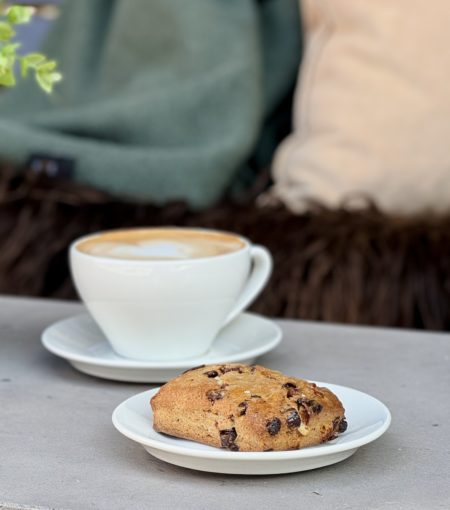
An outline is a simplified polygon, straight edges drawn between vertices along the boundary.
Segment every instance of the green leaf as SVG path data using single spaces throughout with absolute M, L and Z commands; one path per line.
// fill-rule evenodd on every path
M 44 73 L 50 72 L 56 69 L 57 63 L 56 61 L 46 61 L 36 66 L 36 68 L 39 72 Z
M 52 88 L 52 84 L 48 81 L 46 75 L 44 75 L 40 73 L 36 73 L 36 78 L 37 82 L 42 89 L 47 93 L 51 93 Z
M 15 85 L 16 83 L 15 77 L 12 69 L 6 69 L 5 72 L 0 72 L 0 85 L 7 87 L 11 87 Z
M 29 22 L 35 10 L 33 7 L 22 5 L 10 5 L 4 0 L 0 0 L 0 86 L 5 86 L 10 87 L 16 84 L 15 74 L 16 68 L 16 61 L 20 62 L 20 70 L 22 77 L 26 77 L 30 69 L 35 70 L 35 77 L 40 87 L 47 93 L 51 93 L 55 84 L 62 80 L 62 76 L 57 69 L 57 62 L 53 60 L 48 60 L 44 54 L 38 53 L 32 53 L 22 56 L 16 54 L 20 44 L 11 41 L 16 35 L 13 25 L 25 23 Z
M 4 74 L 8 74 L 13 71 L 16 58 L 16 55 L 13 46 L 15 45 L 9 45 L 2 47 L 0 45 L 0 73 Z
M 15 36 L 15 32 L 11 25 L 5 22 L 0 21 L 0 41 L 8 41 Z
M 62 74 L 55 72 L 46 72 L 36 71 L 36 79 L 40 87 L 46 92 L 50 94 L 53 90 L 54 84 L 62 80 Z
M 19 43 L 14 43 L 12 44 L 8 44 L 2 47 L 0 51 L 3 56 L 8 57 L 14 57 L 15 59 L 17 49 L 21 46 Z
M 27 77 L 28 72 L 29 68 L 37 69 L 40 65 L 46 61 L 45 55 L 38 53 L 30 53 L 20 58 L 21 74 L 23 78 Z
M 53 72 L 55 73 L 51 73 L 50 78 L 52 85 L 56 85 L 55 84 L 60 82 L 63 80 L 63 76 L 62 74 L 58 72 Z
M 35 11 L 33 7 L 17 5 L 14 5 L 7 10 L 6 13 L 7 20 L 12 24 L 22 24 L 30 22 L 31 18 L 32 18 Z
M 25 59 L 30 67 L 36 67 L 46 61 L 46 56 L 42 54 L 38 53 L 31 53 L 24 56 L 23 59 Z
M 9 63 L 9 59 L 6 58 L 0 54 L 0 75 L 5 73 L 10 67 Z

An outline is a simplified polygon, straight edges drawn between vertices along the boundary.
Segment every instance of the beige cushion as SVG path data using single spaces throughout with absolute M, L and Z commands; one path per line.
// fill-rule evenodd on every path
M 385 211 L 409 213 L 426 209 L 450 210 L 450 0 L 302 0 L 306 47 L 296 95 L 293 133 L 281 146 L 274 160 L 275 194 L 295 212 L 303 210 L 308 199 L 316 199 L 327 205 L 336 206 L 349 197 L 366 193 Z

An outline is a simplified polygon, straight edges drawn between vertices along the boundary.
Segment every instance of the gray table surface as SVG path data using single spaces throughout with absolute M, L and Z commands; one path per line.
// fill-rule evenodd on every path
M 202 509 L 215 510 L 235 508 L 291 510 L 301 508 L 328 509 L 450 509 L 450 420 L 449 401 L 450 379 L 450 336 L 446 334 L 326 325 L 296 321 L 280 321 L 285 339 L 276 350 L 260 358 L 259 362 L 292 375 L 355 387 L 380 399 L 390 408 L 393 418 L 391 429 L 377 441 L 360 449 L 353 457 L 339 464 L 313 471 L 277 476 L 250 477 L 210 474 L 172 466 L 150 456 L 142 447 L 120 435 L 111 425 L 111 411 L 124 399 L 146 389 L 146 385 L 119 383 L 93 378 L 78 372 L 66 362 L 46 352 L 40 343 L 40 332 L 53 321 L 81 312 L 81 305 L 52 301 L 0 298 L 0 508 L 115 509 Z

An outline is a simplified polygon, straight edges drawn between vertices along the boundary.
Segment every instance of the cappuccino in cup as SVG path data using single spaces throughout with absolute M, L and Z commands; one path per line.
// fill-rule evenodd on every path
M 78 250 L 89 255 L 126 260 L 178 260 L 197 259 L 221 255 L 234 252 L 244 248 L 245 244 L 242 240 L 235 236 L 222 233 L 175 229 L 137 230 L 133 231 L 127 230 L 105 233 L 97 235 L 80 242 L 77 246 Z
M 220 330 L 244 310 L 262 290 L 270 274 L 272 265 L 270 254 L 265 248 L 253 245 L 243 237 L 229 233 L 203 229 L 175 228 L 142 228 L 120 230 L 97 233 L 75 241 L 70 248 L 70 265 L 76 287 L 87 308 L 117 353 L 128 358 L 157 361 L 183 360 L 204 354 L 210 347 Z

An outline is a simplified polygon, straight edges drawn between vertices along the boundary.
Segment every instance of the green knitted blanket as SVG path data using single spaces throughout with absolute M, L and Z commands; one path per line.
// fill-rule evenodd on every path
M 73 179 L 119 196 L 161 204 L 171 200 L 183 199 L 195 208 L 207 207 L 217 201 L 243 171 L 255 151 L 262 164 L 268 164 L 275 141 L 276 126 L 271 125 L 273 114 L 293 86 L 299 62 L 300 48 L 299 34 L 300 22 L 296 0 L 74 0 L 63 3 L 62 12 L 45 46 L 45 53 L 58 60 L 64 79 L 52 96 L 45 95 L 31 83 L 22 84 L 14 90 L 2 93 L 0 100 L 0 157 L 22 165 L 32 153 L 74 159 Z

